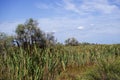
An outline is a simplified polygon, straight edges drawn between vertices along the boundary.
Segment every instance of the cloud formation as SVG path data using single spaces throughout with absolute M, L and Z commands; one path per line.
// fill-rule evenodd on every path
M 119 9 L 120 3 L 119 4 L 120 0 L 116 0 L 112 1 L 108 0 L 80 0 L 82 1 L 76 0 L 62 0 L 60 1 L 52 2 L 51 4 L 41 3 L 39 3 L 35 4 L 36 7 L 40 9 L 52 9 L 54 11 L 58 11 L 56 12 L 61 13 L 61 11 L 63 12 L 68 11 L 79 14 L 80 15 L 97 15 L 101 14 L 99 15 L 103 14 L 101 15 L 107 14 L 111 14 L 120 13 L 120 7 Z
M 64 4 L 64 8 L 67 10 L 70 10 L 75 12 L 79 14 L 84 13 L 97 13 L 110 14 L 114 12 L 119 11 L 119 10 L 118 6 L 117 6 L 113 4 L 109 4 L 111 3 L 107 0 L 90 0 L 92 1 L 87 0 L 83 0 L 83 2 L 81 3 L 75 3 L 74 0 L 64 0 L 62 1 L 66 4 Z
M 85 28 L 82 26 L 77 27 L 78 30 L 83 30 Z
M 104 21 L 102 21 L 102 18 L 97 19 L 99 20 L 94 19 L 96 20 L 91 20 L 91 18 L 80 18 L 78 19 L 74 18 L 76 19 L 65 17 L 67 18 L 63 17 L 58 17 L 54 18 L 42 18 L 38 19 L 38 21 L 40 29 L 41 29 L 46 32 L 53 32 L 55 36 L 60 42 L 64 42 L 64 40 L 70 37 L 76 37 L 79 41 L 88 42 L 95 42 L 102 43 L 98 41 L 103 40 L 104 43 L 104 39 L 110 37 L 111 39 L 116 41 L 117 40 L 115 39 L 120 40 L 119 38 L 117 38 L 120 33 L 120 29 L 119 25 L 120 25 L 119 21 L 117 22 L 114 20 L 113 22 L 111 18 L 107 23 L 104 19 Z M 0 24 L 1 29 L 0 31 L 5 32 L 11 34 L 11 33 L 13 34 L 16 27 L 19 23 L 20 23 L 22 22 L 20 22 L 5 22 Z M 80 26 L 78 27 L 76 29 L 76 26 Z M 104 35 L 104 37 L 106 38 L 102 39 Z M 23 23 L 22 21 L 23 24 L 25 20 L 23 20 Z M 107 19 L 107 17 L 106 20 L 109 20 Z M 118 40 L 117 42 L 119 42 Z
M 77 8 L 78 7 L 69 0 L 63 0 L 63 4 L 65 5 L 63 5 L 66 10 L 74 11 L 74 12 L 78 13 L 82 12 Z

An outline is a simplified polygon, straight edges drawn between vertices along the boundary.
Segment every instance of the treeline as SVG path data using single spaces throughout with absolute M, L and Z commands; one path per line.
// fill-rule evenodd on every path
M 14 36 L 8 36 L 7 34 L 0 32 L 0 45 L 2 49 L 3 46 L 7 48 L 9 46 L 14 46 L 26 48 L 29 47 L 27 46 L 31 47 L 35 45 L 38 47 L 43 48 L 50 47 L 48 46 L 61 45 L 69 45 L 73 46 L 82 45 L 80 44 L 87 45 L 91 43 L 81 43 L 75 38 L 74 37 L 66 39 L 65 42 L 65 44 L 58 42 L 57 41 L 57 40 L 52 32 L 46 33 L 39 28 L 38 26 L 38 22 L 35 20 L 31 18 L 29 19 L 23 24 L 18 24 L 18 25 L 15 31 L 16 35 Z

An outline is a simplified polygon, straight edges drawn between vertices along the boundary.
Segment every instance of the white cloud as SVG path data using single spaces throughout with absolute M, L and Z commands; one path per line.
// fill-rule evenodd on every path
M 107 17 L 104 17 L 105 21 L 104 19 L 103 21 L 103 17 L 99 18 L 96 18 L 96 17 L 92 19 L 90 18 L 81 18 L 75 19 L 77 18 L 62 17 L 46 18 L 44 18 L 38 19 L 38 23 L 41 25 L 39 25 L 42 30 L 46 32 L 53 32 L 55 36 L 59 41 L 63 41 L 63 43 L 65 39 L 71 37 L 76 37 L 81 41 L 90 41 L 90 40 L 94 42 L 94 40 L 95 39 L 102 38 L 103 38 L 102 36 L 106 37 L 112 35 L 111 38 L 115 36 L 118 37 L 119 34 L 120 36 L 120 29 L 119 25 L 120 25 L 119 21 L 117 22 L 111 18 L 111 19 L 106 16 Z M 6 22 L 5 22 L 0 24 L 0 29 L 1 27 L 0 31 L 10 33 L 8 34 L 14 33 L 13 30 L 15 30 L 16 26 L 20 23 L 22 22 Z M 105 25 L 107 24 L 112 24 L 110 25 Z M 76 29 L 76 26 L 80 26 L 78 27 Z M 25 21 L 23 22 L 22 23 L 26 22 Z M 94 27 L 92 26 L 95 25 Z M 93 39 L 91 38 L 95 38 Z M 82 31 L 79 31 L 80 30 Z
M 89 6 L 87 7 L 90 9 L 94 9 L 92 10 L 96 11 L 107 14 L 111 13 L 117 9 L 117 6 L 109 4 L 109 2 L 108 2 L 104 0 L 105 1 L 97 2 L 98 1 L 94 2 L 88 2 Z M 86 6 L 87 6 L 87 5 L 86 4 Z
M 80 15 L 91 15 L 91 14 L 93 15 L 97 13 L 98 14 L 111 14 L 120 12 L 120 10 L 118 6 L 114 4 L 110 4 L 112 3 L 108 0 L 83 0 L 80 2 L 75 2 L 78 0 L 61 0 L 63 1 L 54 2 L 49 4 L 45 3 L 36 3 L 35 6 L 40 9 L 51 9 L 57 13 L 61 13 L 62 10 L 62 12 L 69 11 L 76 13 Z M 115 0 L 114 3 L 118 3 L 119 1 L 120 0 Z
M 62 17 L 50 18 L 46 18 L 40 19 L 38 20 L 40 24 L 40 28 L 44 31 L 46 31 L 46 30 L 50 32 L 51 31 L 52 33 L 52 31 L 56 32 L 57 30 L 57 33 L 63 33 L 67 32 L 68 33 L 74 32 L 77 30 L 75 29 L 82 30 L 83 33 L 87 34 L 89 34 L 85 32 L 98 33 L 103 33 L 101 32 L 108 33 L 112 33 L 113 31 L 113 35 L 115 32 L 115 34 L 119 32 L 120 30 L 118 29 L 120 29 L 119 25 L 120 25 L 119 21 L 116 21 L 116 19 L 110 18 L 108 17 L 110 16 L 105 16 L 103 17 L 95 17 L 85 18 L 81 18 L 75 19 L 77 18 Z M 110 24 L 111 25 L 106 25 L 106 24 Z M 78 26 L 77 28 L 75 27 Z M 83 26 L 80 26 L 81 25 Z
M 113 5 L 115 4 L 110 4 L 108 0 L 94 0 L 88 1 L 90 0 L 85 0 L 81 3 L 77 3 L 73 0 L 63 0 L 64 6 L 63 4 L 64 8 L 64 9 L 75 12 L 79 14 L 84 14 L 93 13 L 97 13 L 110 14 L 115 12 L 120 11 L 118 7 L 119 6 Z
M 66 10 L 70 10 L 76 12 L 76 13 L 80 13 L 80 10 L 75 6 L 77 5 L 73 4 L 70 0 L 63 0 L 64 4 L 65 4 L 64 7 Z
M 111 4 L 110 0 L 56 0 L 55 2 L 49 3 L 38 3 L 33 6 L 35 6 L 40 9 L 45 9 L 45 15 L 48 17 L 46 19 L 43 15 L 42 18 L 41 18 L 37 16 L 38 22 L 41 29 L 46 32 L 51 32 L 55 33 L 56 37 L 63 40 L 66 38 L 75 36 L 76 37 L 84 40 L 84 39 L 88 40 L 90 39 L 92 40 L 91 36 L 95 38 L 103 38 L 104 34 L 107 36 L 110 36 L 111 34 L 117 37 L 120 35 L 120 8 L 119 8 L 120 6 L 115 5 L 115 4 Z M 6 32 L 9 34 L 14 33 L 16 26 L 22 22 L 16 21 L 18 22 L 6 22 L 0 23 L 0 31 L 2 32 Z M 115 0 L 115 2 L 120 4 L 120 0 Z M 38 10 L 44 14 L 44 10 L 43 13 L 42 10 Z M 50 13 L 46 13 L 47 10 Z M 26 21 L 24 20 L 22 23 L 23 23 Z M 52 11 L 52 15 L 51 13 Z M 111 37 L 113 37 L 112 35 Z M 76 2 L 77 1 L 79 2 Z M 41 14 L 40 15 L 41 17 Z M 79 31 L 80 30 L 82 31 Z M 100 35 L 102 36 L 99 36 Z
M 96 25 L 92 23 L 93 24 L 89 24 L 92 26 Z
M 82 32 L 87 34 L 89 34 L 85 32 L 102 33 L 102 32 L 107 33 L 114 33 L 112 34 L 116 33 L 114 34 L 118 33 L 117 34 L 120 32 L 120 28 L 119 25 L 120 25 L 119 21 L 116 21 L 116 19 L 110 18 L 108 16 L 104 17 L 106 16 L 102 17 L 95 17 L 85 18 L 81 18 L 75 19 L 77 18 L 62 17 L 46 18 L 44 18 L 38 19 L 38 21 L 40 29 L 44 30 L 42 31 L 50 32 L 59 33 L 63 33 L 67 32 L 68 33 L 74 32 L 77 30 L 75 29 L 82 30 Z M 0 29 L 1 27 L 0 31 L 2 32 L 6 32 L 12 34 L 10 33 L 14 33 L 15 29 L 16 28 L 18 24 L 26 22 L 24 21 L 19 21 L 17 22 L 6 22 L 0 23 Z M 78 26 L 77 28 L 75 27 Z
M 82 30 L 85 28 L 83 26 L 79 26 L 78 28 L 77 26 L 77 29 Z

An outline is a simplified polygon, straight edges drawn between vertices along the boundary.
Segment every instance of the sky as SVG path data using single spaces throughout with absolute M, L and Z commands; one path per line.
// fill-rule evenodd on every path
M 120 0 L 0 0 L 0 32 L 4 32 L 10 35 L 15 35 L 15 30 L 18 24 L 24 24 L 27 19 L 32 18 L 38 21 L 39 24 L 38 27 L 45 32 L 54 32 L 54 36 L 56 37 L 58 41 L 63 43 L 67 38 L 75 37 L 79 42 L 100 43 L 101 44 L 115 44 L 120 43 Z

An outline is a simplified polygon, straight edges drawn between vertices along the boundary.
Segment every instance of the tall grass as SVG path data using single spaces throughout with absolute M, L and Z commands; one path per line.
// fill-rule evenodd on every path
M 99 63 L 95 63 L 97 64 L 95 65 L 87 71 L 83 74 L 85 75 L 80 76 L 82 77 L 78 79 L 83 80 L 120 80 L 120 57 L 116 57 L 118 58 L 114 58 L 107 60 L 109 59 L 101 59 L 97 62 Z
M 63 72 L 67 71 L 68 68 L 73 68 L 78 67 L 76 68 L 81 68 L 81 66 L 88 67 L 88 66 L 92 66 L 95 70 L 96 71 L 101 71 L 100 75 L 99 73 L 95 74 L 97 72 L 94 72 L 94 70 L 88 69 L 88 71 L 82 73 L 85 73 L 84 77 L 78 79 L 95 80 L 97 79 L 100 80 L 104 79 L 102 80 L 115 79 L 111 76 L 116 76 L 115 78 L 116 80 L 120 78 L 119 77 L 120 72 L 118 71 L 117 71 L 120 67 L 115 65 L 118 64 L 119 64 L 120 61 L 116 58 L 118 58 L 120 54 L 120 45 L 85 45 L 87 46 L 82 45 L 80 46 L 56 46 L 43 49 L 37 48 L 35 45 L 32 49 L 29 49 L 29 47 L 25 50 L 21 48 L 15 47 L 9 47 L 5 50 L 4 51 L 3 50 L 4 54 L 0 54 L 0 79 L 3 80 L 55 80 L 59 78 L 62 74 Z M 115 62 L 114 66 L 113 67 L 111 62 L 113 62 L 113 64 L 115 60 Z M 92 77 L 93 75 L 99 78 L 94 78 Z M 104 73 L 103 75 L 102 73 L 102 69 Z M 89 75 L 89 77 L 86 77 L 86 75 Z M 112 70 L 110 73 L 108 72 L 111 70 Z M 114 72 L 114 69 L 117 70 Z M 96 67 L 97 65 L 97 69 Z M 118 74 L 116 73 L 118 72 Z M 110 74 L 110 78 L 109 76 Z M 95 65 L 95 68 L 94 67 Z M 115 66 L 117 67 L 114 67 Z

